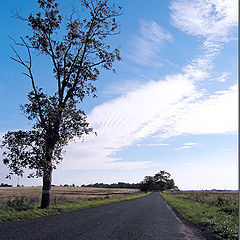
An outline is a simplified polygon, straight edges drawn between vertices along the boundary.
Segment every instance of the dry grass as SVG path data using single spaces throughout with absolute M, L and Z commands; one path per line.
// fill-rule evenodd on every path
M 51 199 L 55 202 L 57 201 L 61 201 L 69 199 L 91 199 L 108 198 L 121 197 L 139 192 L 138 189 L 104 188 L 99 188 L 77 187 L 58 187 L 54 186 L 52 189 Z M 41 187 L 0 187 L 0 205 L 5 203 L 7 201 L 16 197 L 25 197 L 36 202 L 40 202 L 41 196 L 41 191 L 42 191 Z

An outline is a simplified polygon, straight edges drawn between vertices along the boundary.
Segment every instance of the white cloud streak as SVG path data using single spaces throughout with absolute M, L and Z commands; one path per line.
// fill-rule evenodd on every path
M 204 100 L 199 100 L 199 95 L 191 82 L 177 76 L 172 76 L 163 81 L 156 82 L 152 81 L 136 91 L 131 92 L 110 102 L 105 103 L 95 108 L 91 113 L 89 117 L 89 121 L 98 133 L 98 137 L 90 136 L 86 138 L 85 142 L 81 142 L 71 146 L 65 158 L 69 158 L 62 165 L 63 168 L 70 168 L 74 166 L 81 169 L 98 168 L 102 169 L 115 168 L 127 169 L 138 168 L 145 168 L 152 164 L 152 161 L 136 162 L 122 162 L 122 159 L 114 157 L 114 154 L 125 147 L 149 137 L 153 134 L 157 134 L 160 140 L 174 136 L 186 134 L 217 134 L 236 133 L 237 129 L 237 84 L 224 92 L 217 93 Z M 193 143 L 189 143 L 182 148 L 189 148 L 193 146 Z
M 185 146 L 194 146 L 198 145 L 198 143 L 184 143 Z
M 172 24 L 182 31 L 186 32 L 191 35 L 205 38 L 207 41 L 204 42 L 207 47 L 207 43 L 212 44 L 213 42 L 220 41 L 220 42 L 225 41 L 231 37 L 231 31 L 233 27 L 237 25 L 238 19 L 238 0 L 196 0 L 192 1 L 186 0 L 180 0 L 176 1 L 173 1 L 170 6 L 171 12 Z
M 180 150 L 189 149 L 194 147 L 198 145 L 198 143 L 190 142 L 188 143 L 184 143 L 183 146 L 181 146 L 177 148 L 176 149 L 176 150 Z
M 211 96 L 207 99 L 199 101 L 191 105 L 186 106 L 186 108 L 180 113 L 178 122 L 175 127 L 175 131 L 180 133 L 197 134 L 211 134 L 232 133 L 236 133 L 237 129 L 238 101 L 237 103 L 238 95 L 238 88 L 237 84 L 225 91 L 219 92 Z
M 146 21 L 142 20 L 141 22 L 140 20 L 140 34 L 137 38 L 136 36 L 133 42 L 132 41 L 133 49 L 131 52 L 128 56 L 131 59 L 138 64 L 147 66 L 150 65 L 156 66 L 158 67 L 162 65 L 161 60 L 159 56 L 159 51 L 163 45 L 165 41 L 173 41 L 173 39 L 171 35 L 168 31 L 165 30 L 155 22 L 153 21 Z
M 237 32 L 233 30 L 238 25 L 238 15 L 237 11 L 238 7 L 238 1 L 236 0 L 196 0 L 193 1 L 185 0 L 172 1 L 170 6 L 171 14 L 171 21 L 174 26 L 180 29 L 180 30 L 189 34 L 203 39 L 203 43 L 201 47 L 203 51 L 202 55 L 195 59 L 189 64 L 183 68 L 183 73 L 185 73 L 187 77 L 196 81 L 205 79 L 209 77 L 209 71 L 213 66 L 212 60 L 219 52 L 223 44 L 233 38 Z M 225 81 L 228 75 L 223 74 L 221 79 L 215 79 L 219 81 Z
M 193 147 L 190 146 L 180 146 L 182 147 L 178 147 L 177 150 L 189 149 Z
M 230 75 L 230 73 L 228 72 L 223 72 L 221 76 L 216 79 L 217 81 L 222 82 L 226 82 L 224 81 L 228 80 L 228 78 Z
M 147 144 L 137 144 L 137 146 L 169 146 L 169 144 L 165 143 L 151 143 Z

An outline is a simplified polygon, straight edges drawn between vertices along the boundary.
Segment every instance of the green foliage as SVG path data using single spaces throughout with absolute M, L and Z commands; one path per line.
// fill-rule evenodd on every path
M 185 218 L 189 221 L 206 228 L 223 237 L 226 239 L 238 240 L 238 206 L 237 201 L 231 198 L 228 199 L 221 196 L 211 199 L 211 193 L 207 192 L 201 192 L 183 193 L 179 196 L 164 192 L 166 193 L 161 193 L 165 200 L 172 206 Z
M 156 188 L 156 183 L 154 177 L 150 176 L 145 176 L 144 180 L 142 180 L 144 181 L 140 183 L 140 190 L 145 192 L 152 191 Z
M 232 198 L 225 198 L 221 196 L 218 196 L 217 199 L 211 202 L 210 203 L 214 205 L 219 207 L 221 211 L 229 214 L 232 215 L 236 216 L 238 213 L 238 199 Z
M 140 183 L 140 190 L 148 192 L 146 191 L 161 190 L 159 191 L 168 190 L 178 190 L 178 188 L 175 184 L 174 180 L 169 177 L 171 177 L 170 173 L 167 172 L 163 170 L 162 170 L 153 176 L 145 176 L 144 180 Z
M 17 47 L 25 48 L 28 59 L 24 59 L 20 56 L 15 48 L 11 46 L 15 56 L 11 58 L 25 69 L 24 75 L 29 79 L 31 90 L 28 94 L 28 103 L 21 106 L 22 112 L 26 115 L 27 119 L 33 123 L 32 129 L 28 131 L 9 131 L 3 137 L 3 141 L 2 146 L 8 151 L 4 151 L 4 163 L 9 169 L 10 173 L 9 178 L 13 174 L 22 175 L 26 167 L 33 171 L 30 177 L 42 177 L 49 168 L 56 168 L 56 165 L 62 161 L 62 149 L 66 145 L 75 137 L 81 137 L 86 134 L 93 132 L 87 121 L 85 112 L 78 107 L 85 97 L 90 95 L 96 96 L 96 89 L 92 83 L 100 77 L 100 69 L 113 70 L 113 63 L 117 60 L 121 60 L 118 48 L 114 49 L 105 41 L 108 37 L 119 33 L 119 25 L 117 19 L 121 14 L 121 8 L 111 3 L 107 0 L 102 1 L 98 0 L 82 0 L 79 4 L 86 13 L 84 18 L 72 8 L 72 14 L 68 17 L 64 15 L 56 0 L 37 0 L 39 6 L 38 13 L 32 13 L 26 19 L 18 15 L 16 17 L 25 22 L 30 29 L 30 34 L 24 38 L 20 36 L 21 42 L 14 41 Z M 40 55 L 45 55 L 52 69 L 56 87 L 51 95 L 43 90 L 47 88 L 41 85 L 37 82 L 32 69 L 34 64 L 32 54 L 34 51 Z M 52 79 L 52 76 L 46 76 L 46 78 Z
M 230 239 L 237 240 L 238 238 L 238 228 L 231 220 L 222 218 L 218 218 L 216 222 L 216 219 L 208 220 L 206 221 L 205 226 L 213 231 L 225 239 Z
M 34 203 L 27 198 L 23 197 L 16 197 L 16 198 L 8 200 L 5 205 L 6 205 L 6 207 L 10 208 L 17 211 L 25 211 L 31 209 L 35 208 L 34 207 L 33 204 Z

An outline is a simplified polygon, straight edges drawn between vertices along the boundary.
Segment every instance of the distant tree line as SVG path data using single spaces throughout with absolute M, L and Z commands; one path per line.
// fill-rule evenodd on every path
M 1 183 L 0 187 L 11 187 L 13 186 L 8 184 L 2 183 Z
M 170 173 L 167 172 L 163 170 L 161 170 L 153 176 L 145 176 L 143 181 L 139 183 L 131 183 L 133 184 L 123 182 L 113 183 L 111 184 L 97 183 L 85 185 L 84 184 L 80 187 L 86 187 L 105 188 L 124 188 L 135 189 L 139 189 L 142 191 L 147 192 L 157 190 L 157 191 L 170 190 L 179 190 L 177 186 L 175 184 L 174 180 L 169 177 L 171 177 Z
M 80 187 L 87 187 L 104 188 L 123 188 L 136 189 L 140 189 L 140 183 L 135 184 L 135 183 L 130 184 L 130 183 L 119 182 L 117 183 L 107 184 L 101 183 L 97 183 L 85 185 L 84 184 Z

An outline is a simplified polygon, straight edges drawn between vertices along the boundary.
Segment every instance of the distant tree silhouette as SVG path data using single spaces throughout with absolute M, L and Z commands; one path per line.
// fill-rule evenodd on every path
M 141 191 L 145 191 L 147 193 L 149 191 L 151 191 L 155 189 L 156 187 L 156 183 L 154 177 L 150 176 L 145 176 L 144 180 L 140 183 L 140 189 Z
M 13 186 L 8 184 L 2 183 L 1 183 L 0 187 L 11 187 Z
M 81 185 L 81 187 L 88 187 L 105 188 L 126 188 L 135 189 L 139 189 L 140 185 L 139 183 L 135 184 L 134 183 L 130 184 L 130 183 L 119 182 L 117 183 L 107 184 L 101 183 L 97 183 L 85 185 L 86 184 Z
M 149 192 L 147 191 L 160 190 L 160 191 L 167 190 L 178 190 L 178 188 L 175 184 L 174 180 L 169 177 L 171 177 L 170 173 L 167 172 L 163 170 L 161 170 L 153 176 L 145 176 L 144 180 L 140 183 L 140 190 L 142 191 Z

